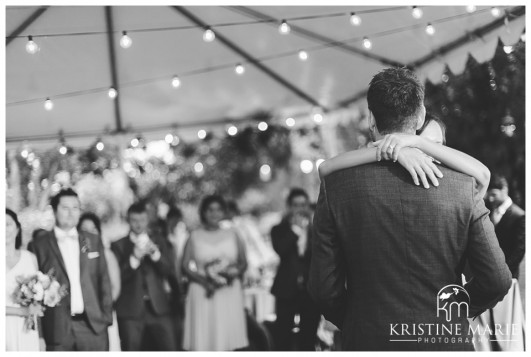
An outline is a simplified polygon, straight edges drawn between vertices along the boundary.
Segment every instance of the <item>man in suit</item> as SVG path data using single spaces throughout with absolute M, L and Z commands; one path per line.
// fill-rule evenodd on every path
M 286 351 L 291 350 L 293 345 L 292 332 L 295 314 L 299 314 L 300 318 L 299 329 L 298 349 L 304 351 L 315 350 L 316 334 L 320 318 L 320 313 L 308 294 L 306 287 L 311 256 L 311 238 L 309 202 L 308 194 L 303 189 L 293 188 L 287 198 L 288 213 L 279 224 L 273 227 L 271 233 L 272 244 L 274 249 L 280 257 L 280 262 L 271 291 L 275 297 L 276 311 L 277 318 L 275 323 L 276 345 L 277 350 Z
M 50 351 L 105 351 L 109 349 L 107 329 L 112 323 L 112 301 L 111 288 L 103 246 L 101 238 L 96 235 L 76 230 L 80 215 L 80 203 L 76 192 L 71 189 L 64 189 L 51 199 L 51 204 L 55 217 L 55 226 L 52 231 L 41 231 L 35 234 L 31 247 L 38 260 L 39 270 L 46 273 L 52 270 L 59 283 L 66 286 L 68 294 L 62 300 L 59 305 L 53 308 L 47 308 L 42 319 L 43 333 L 46 344 L 46 349 Z
M 491 210 L 490 217 L 495 227 L 495 232 L 501 248 L 504 253 L 507 265 L 509 266 L 513 278 L 519 279 L 519 267 L 525 254 L 525 212 L 518 206 L 514 204 L 508 193 L 508 184 L 506 178 L 500 175 L 493 175 L 489 185 L 486 197 L 486 205 Z
M 470 316 L 476 316 L 502 299 L 511 285 L 511 276 L 498 243 L 484 203 L 478 192 L 473 178 L 441 166 L 443 177 L 438 187 L 426 189 L 414 184 L 408 171 L 391 160 L 338 170 L 322 179 L 314 220 L 314 237 L 309 283 L 310 294 L 321 307 L 324 317 L 342 330 L 342 347 L 346 350 L 473 350 L 472 340 L 466 315 L 467 306 Z M 396 133 L 413 134 L 423 123 L 425 115 L 423 86 L 412 72 L 403 68 L 387 68 L 373 77 L 368 89 L 369 125 L 373 140 L 380 140 L 385 134 Z M 464 266 L 467 261 L 473 274 L 473 280 L 465 286 L 466 294 L 458 287 Z M 427 156 L 413 148 L 404 148 L 411 153 L 418 153 L 421 164 L 427 166 Z M 397 160 L 402 163 L 404 153 L 402 149 Z M 442 326 L 451 326 L 453 330 L 444 332 Z
M 131 233 L 110 245 L 118 260 L 120 266 L 122 285 L 121 294 L 116 303 L 116 309 L 120 338 L 123 351 L 157 350 L 168 351 L 176 350 L 174 327 L 172 316 L 168 278 L 174 274 L 170 256 L 171 252 L 166 245 L 165 239 L 148 231 L 149 221 L 145 205 L 141 203 L 134 203 L 128 210 L 127 217 Z

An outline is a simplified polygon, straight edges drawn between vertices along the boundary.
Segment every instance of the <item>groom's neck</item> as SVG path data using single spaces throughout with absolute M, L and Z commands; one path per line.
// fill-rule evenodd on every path
M 386 132 L 380 133 L 376 131 L 374 137 L 375 135 L 375 140 L 373 141 L 377 141 L 382 139 L 388 134 L 403 134 L 416 135 L 416 131 L 414 130 L 406 130 L 402 131 L 398 131 Z

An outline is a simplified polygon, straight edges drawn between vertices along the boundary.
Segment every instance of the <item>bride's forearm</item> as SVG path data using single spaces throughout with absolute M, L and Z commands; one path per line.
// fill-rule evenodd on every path
M 488 187 L 490 179 L 490 171 L 483 163 L 469 155 L 449 147 L 432 142 L 426 139 L 420 139 L 418 147 L 419 149 L 449 167 L 455 170 L 474 177 L 477 181 L 480 194 L 484 195 Z
M 9 316 L 27 316 L 29 313 L 27 308 L 25 307 L 18 307 L 6 306 L 6 315 Z
M 319 173 L 320 179 L 327 175 L 335 171 L 351 167 L 358 166 L 369 163 L 376 162 L 376 148 L 363 148 L 361 149 L 355 150 L 343 153 L 339 155 L 329 159 L 323 162 L 319 167 Z

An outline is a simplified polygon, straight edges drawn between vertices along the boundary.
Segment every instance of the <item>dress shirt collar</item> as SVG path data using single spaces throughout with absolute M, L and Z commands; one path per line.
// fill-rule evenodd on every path
M 54 232 L 56 237 L 59 242 L 63 242 L 66 239 L 72 239 L 77 240 L 78 238 L 78 232 L 75 226 L 74 228 L 73 228 L 67 231 L 64 230 L 59 228 L 60 227 L 55 226 L 54 228 Z
M 141 241 L 147 242 L 147 241 L 149 238 L 148 234 L 145 232 L 138 234 L 135 233 L 131 231 L 129 234 L 130 240 L 135 244 L 139 243 L 137 242 L 143 242 Z
M 504 215 L 509 208 L 513 203 L 512 199 L 509 196 L 502 204 L 495 209 L 496 213 L 502 216 Z

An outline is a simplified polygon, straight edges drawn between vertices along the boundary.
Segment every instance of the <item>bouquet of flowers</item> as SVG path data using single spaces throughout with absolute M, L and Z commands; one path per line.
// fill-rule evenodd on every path
M 207 291 L 207 296 L 209 297 L 213 295 L 215 289 L 229 285 L 231 285 L 237 273 L 236 264 L 226 259 L 217 258 L 205 264 L 205 270 L 206 276 L 209 281 L 215 288 Z
M 53 270 L 46 274 L 39 271 L 37 273 L 27 276 L 18 276 L 17 279 L 18 286 L 13 293 L 13 301 L 28 309 L 29 313 L 26 317 L 25 324 L 25 328 L 35 330 L 36 326 L 36 316 L 42 316 L 46 307 L 54 307 L 58 305 L 61 300 L 67 293 L 66 285 L 61 286 L 59 282 L 53 277 Z

